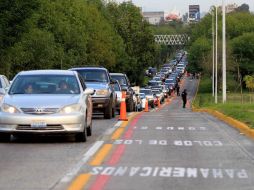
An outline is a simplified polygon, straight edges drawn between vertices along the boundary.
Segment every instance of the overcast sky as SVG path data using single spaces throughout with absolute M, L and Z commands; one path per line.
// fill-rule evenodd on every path
M 222 2 L 222 0 L 132 0 L 133 3 L 138 6 L 141 7 L 143 11 L 160 11 L 171 12 L 175 7 L 179 12 L 180 10 L 181 14 L 188 12 L 188 5 L 195 4 L 200 5 L 201 12 L 208 12 L 211 6 L 214 5 L 220 5 Z M 225 3 L 228 4 L 235 3 L 239 5 L 245 3 L 249 5 L 252 12 L 254 11 L 254 0 L 225 0 Z M 114 0 L 118 2 L 122 2 L 125 0 Z

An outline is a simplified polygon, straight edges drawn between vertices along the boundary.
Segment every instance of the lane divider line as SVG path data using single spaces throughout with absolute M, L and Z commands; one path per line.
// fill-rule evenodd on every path
M 72 173 L 68 175 L 67 173 L 66 177 L 60 182 L 69 182 L 78 172 L 83 165 L 96 153 L 92 160 L 89 164 L 93 166 L 101 165 L 105 158 L 108 154 L 109 153 L 113 146 L 112 144 L 104 144 L 104 141 L 98 141 L 97 144 L 94 144 L 93 147 L 86 152 L 84 157 L 75 171 L 76 172 L 69 172 Z M 75 180 L 71 183 L 70 188 L 73 187 L 78 187 L 82 190 L 88 182 L 90 177 L 85 178 L 85 176 L 88 176 L 92 174 L 79 174 L 81 175 L 77 176 Z M 108 180 L 109 180 L 108 176 L 104 176 L 100 175 L 101 176 L 98 176 L 94 183 L 91 187 L 91 189 L 102 189 L 105 185 Z M 119 130 L 120 129 L 124 129 L 128 125 L 128 121 L 124 122 L 122 121 L 118 121 L 114 126 L 114 127 L 107 130 L 104 134 L 108 134 L 109 135 L 113 133 L 115 129 Z M 120 148 L 116 150 L 119 153 L 115 153 L 114 159 L 110 162 L 115 163 L 119 161 L 121 156 L 118 158 L 117 154 L 121 154 L 124 152 L 123 148 Z M 129 117 L 130 115 L 129 121 L 137 114 L 128 114 Z M 100 148 L 101 146 L 101 148 L 98 153 L 98 149 Z M 113 137 L 114 133 L 112 136 Z M 79 177 L 82 176 L 84 177 Z M 77 184 L 79 185 L 74 185 Z
M 111 176 L 107 175 L 101 175 L 97 176 L 97 177 L 95 181 L 91 186 L 89 189 L 90 190 L 102 190 L 105 186 Z
M 120 138 L 123 133 L 125 129 L 126 128 L 118 128 L 114 133 L 111 138 L 111 140 L 116 140 Z
M 122 144 L 123 145 L 118 145 L 111 157 L 109 161 L 108 160 L 107 164 L 112 166 L 117 164 L 120 160 L 120 159 L 125 151 L 125 149 L 126 145 Z
M 93 156 L 104 143 L 104 141 L 96 141 L 98 142 L 94 143 L 92 147 L 84 154 L 82 158 L 75 166 L 75 167 L 70 170 L 60 181 L 61 182 L 66 183 L 71 181 L 75 175 L 77 175 L 78 172 L 83 165 Z
M 86 182 L 87 183 L 91 176 L 91 174 L 82 174 L 80 175 L 75 179 L 71 185 L 72 186 L 69 186 L 68 190 L 82 190 L 85 186 Z
M 104 144 L 97 154 L 95 155 L 93 159 L 89 164 L 92 166 L 96 166 L 101 165 L 104 159 L 108 154 L 112 148 L 114 146 L 111 144 Z

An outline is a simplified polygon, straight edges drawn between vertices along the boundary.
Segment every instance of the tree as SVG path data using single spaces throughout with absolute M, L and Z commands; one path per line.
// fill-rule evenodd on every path
M 254 71 L 254 32 L 250 32 L 252 33 L 245 33 L 242 35 L 238 37 L 233 39 L 231 42 L 232 53 L 235 58 L 239 64 L 240 68 L 240 72 L 242 76 L 248 75 L 253 73 Z
M 250 92 L 253 92 L 254 88 L 254 76 L 246 75 L 244 78 L 244 82 L 246 83 L 246 87 L 248 88 Z M 250 94 L 250 102 L 252 102 L 252 99 Z
M 241 12 L 249 12 L 249 5 L 244 3 L 245 4 L 243 4 L 236 9 L 236 11 Z

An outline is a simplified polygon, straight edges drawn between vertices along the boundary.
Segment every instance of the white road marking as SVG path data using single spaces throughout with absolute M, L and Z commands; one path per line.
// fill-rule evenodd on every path
M 91 148 L 85 153 L 80 161 L 61 179 L 60 182 L 67 183 L 71 181 L 75 175 L 77 175 L 78 172 L 85 163 L 93 156 L 104 143 L 104 141 L 99 141 L 95 142 Z
M 140 177 L 159 177 L 182 178 L 192 178 L 215 179 L 249 179 L 248 174 L 246 170 L 244 169 L 212 168 L 196 168 L 174 167 L 147 167 L 149 166 L 142 167 L 138 166 L 132 167 L 123 166 L 113 167 L 106 167 L 100 166 L 98 167 L 93 167 L 90 173 L 93 175 L 97 175 L 118 176 L 126 176 L 131 177 L 135 176 Z
M 71 181 L 76 174 L 77 176 L 77 174 L 83 165 L 93 156 L 104 143 L 104 141 L 98 141 L 93 144 L 93 145 L 83 156 L 81 160 L 61 179 L 60 182 L 65 183 L 67 183 Z M 107 129 L 103 136 L 112 134 L 116 129 L 117 128 L 121 126 L 122 122 L 123 121 L 118 121 L 114 126 L 114 127 Z

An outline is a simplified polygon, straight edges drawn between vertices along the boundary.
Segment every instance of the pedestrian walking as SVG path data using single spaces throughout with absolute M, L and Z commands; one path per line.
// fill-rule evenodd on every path
M 187 91 L 185 88 L 181 95 L 182 97 L 183 104 L 183 108 L 187 107 L 186 106 L 187 100 Z
M 178 83 L 177 84 L 176 88 L 177 92 L 177 96 L 180 96 L 180 87 Z

